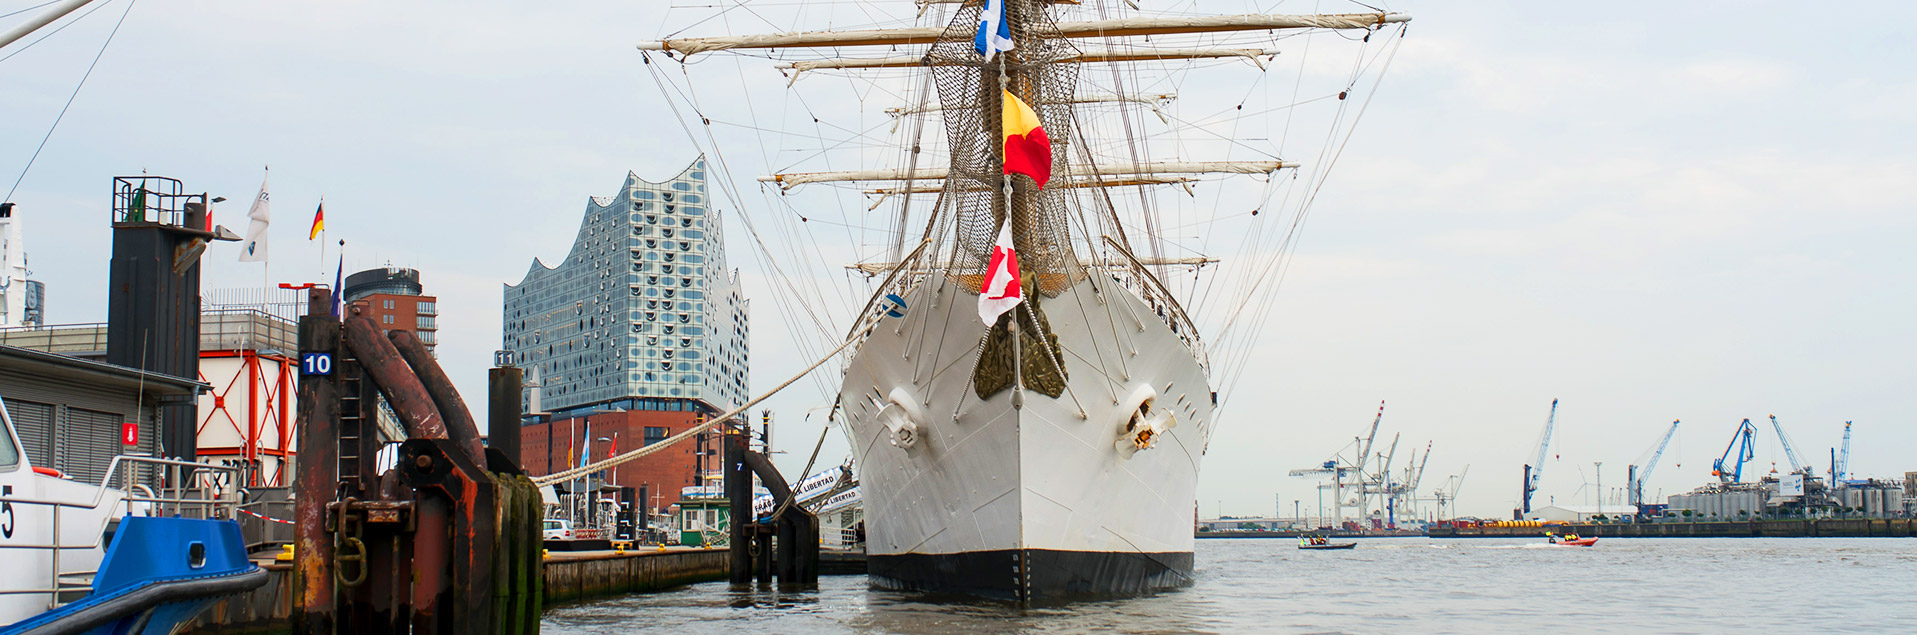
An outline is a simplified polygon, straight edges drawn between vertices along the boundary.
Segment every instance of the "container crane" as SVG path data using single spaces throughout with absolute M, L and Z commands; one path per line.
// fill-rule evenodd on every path
M 1846 420 L 1841 446 L 1841 454 L 1835 447 L 1831 451 L 1830 486 L 1835 488 L 1847 474 L 1848 461 L 1850 453 L 1850 446 L 1852 422 Z
M 1754 458 L 1753 438 L 1757 428 L 1746 417 L 1734 433 L 1722 456 L 1713 463 L 1712 475 L 1718 477 L 1722 483 L 1740 482 L 1744 463 Z M 1734 453 L 1736 458 L 1732 467 L 1727 468 L 1726 463 L 1732 461 Z
M 1648 480 L 1678 429 L 1681 420 L 1674 420 L 1671 426 L 1656 446 L 1649 460 L 1640 471 L 1637 465 L 1632 465 L 1627 468 L 1627 473 L 1629 504 L 1639 508 L 1639 514 L 1643 515 L 1643 501 L 1644 483 Z
M 1514 520 L 1520 520 L 1531 511 L 1531 496 L 1537 489 L 1541 476 L 1543 463 L 1548 454 L 1548 447 L 1555 427 L 1555 413 L 1559 401 L 1554 398 L 1546 425 L 1537 445 L 1535 461 L 1524 466 L 1520 508 L 1514 511 Z
M 1770 414 L 1769 418 L 1781 444 L 1785 451 L 1787 459 L 1790 463 L 1793 473 L 1802 473 L 1808 475 L 1811 470 L 1810 466 L 1800 461 L 1792 443 L 1774 414 Z
M 1437 503 L 1437 520 L 1445 520 L 1445 506 L 1447 502 L 1454 502 L 1462 485 L 1463 481 L 1469 470 L 1469 464 L 1466 464 L 1459 474 L 1449 477 L 1445 485 L 1434 492 L 1434 497 Z
M 1353 438 L 1358 442 L 1356 466 L 1361 483 L 1358 494 L 1359 502 L 1358 506 L 1361 516 L 1369 510 L 1369 497 L 1363 482 L 1365 476 L 1363 472 L 1365 465 L 1369 462 L 1371 453 L 1374 449 L 1374 444 L 1377 431 L 1381 423 L 1385 402 L 1381 400 L 1379 409 L 1366 437 L 1360 440 Z
M 1339 465 L 1339 461 L 1334 457 L 1315 468 L 1291 470 L 1288 475 L 1295 477 L 1307 477 L 1323 475 L 1330 475 L 1332 482 L 1328 485 L 1320 485 L 1319 490 L 1330 489 L 1333 493 L 1333 502 L 1332 509 L 1333 519 L 1332 528 L 1343 529 L 1343 520 L 1342 509 L 1344 505 L 1342 498 L 1344 476 L 1353 469 Z

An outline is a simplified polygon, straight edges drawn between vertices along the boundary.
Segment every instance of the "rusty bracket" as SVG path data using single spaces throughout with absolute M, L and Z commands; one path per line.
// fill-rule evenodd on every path
M 403 532 L 412 532 L 416 528 L 413 501 L 360 501 L 350 497 L 342 501 L 328 503 L 326 528 L 329 533 L 339 533 L 342 521 L 352 527 L 344 533 L 355 536 L 359 535 L 364 524 L 399 524 Z

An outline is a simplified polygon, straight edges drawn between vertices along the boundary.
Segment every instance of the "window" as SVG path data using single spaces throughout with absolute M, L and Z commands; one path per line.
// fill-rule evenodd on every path
M 644 445 L 649 446 L 661 442 L 668 437 L 669 428 L 665 427 L 649 427 L 644 428 Z
M 429 315 L 419 315 L 416 319 L 417 329 L 436 329 L 436 317 Z
M 416 306 L 416 312 L 421 315 L 436 315 L 436 302 L 419 302 Z
M 386 315 L 381 317 L 384 324 L 393 324 L 394 322 L 393 316 L 389 315 Z
M 15 445 L 14 440 L 6 426 L 0 424 L 0 468 L 11 468 L 19 463 L 19 453 Z M 648 445 L 651 443 L 651 428 L 647 428 Z
M 384 309 L 395 309 L 395 301 L 390 299 L 382 300 Z

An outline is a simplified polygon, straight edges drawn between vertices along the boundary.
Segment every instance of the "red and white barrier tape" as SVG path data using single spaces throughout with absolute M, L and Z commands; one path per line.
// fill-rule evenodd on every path
M 249 515 L 268 521 L 278 523 L 290 525 L 295 524 L 293 521 L 279 519 L 270 517 L 248 510 L 241 509 L 240 512 Z

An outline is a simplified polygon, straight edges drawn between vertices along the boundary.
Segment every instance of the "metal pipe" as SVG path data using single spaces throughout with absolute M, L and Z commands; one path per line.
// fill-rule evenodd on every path
M 346 320 L 343 342 L 352 350 L 366 374 L 376 383 L 404 424 L 410 436 L 435 439 L 450 439 L 445 423 L 431 396 L 391 341 L 382 335 L 380 327 L 364 315 L 356 315 Z
M 0 49 L 49 24 L 94 0 L 66 0 L 48 11 L 0 35 Z
M 395 330 L 388 333 L 388 338 L 419 380 L 441 416 L 448 433 L 448 438 L 467 451 L 475 464 L 483 469 L 486 465 L 484 446 L 480 440 L 476 422 L 450 379 L 421 341 L 411 331 Z

